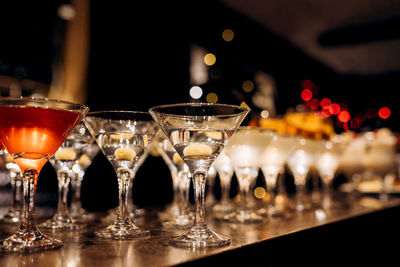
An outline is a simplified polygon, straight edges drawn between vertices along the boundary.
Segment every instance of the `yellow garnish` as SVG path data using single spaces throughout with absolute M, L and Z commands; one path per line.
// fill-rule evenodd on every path
M 115 158 L 118 160 L 125 160 L 132 161 L 136 156 L 136 152 L 133 150 L 129 148 L 118 148 L 114 153 Z
M 212 148 L 205 144 L 192 144 L 188 146 L 183 150 L 183 154 L 186 156 L 207 156 L 212 154 Z

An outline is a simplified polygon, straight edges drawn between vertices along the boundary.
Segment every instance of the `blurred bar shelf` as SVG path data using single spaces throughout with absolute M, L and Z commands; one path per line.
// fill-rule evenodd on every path
M 400 214 L 400 198 L 391 197 L 389 201 L 382 203 L 374 197 L 368 196 L 327 214 L 318 209 L 307 211 L 301 216 L 297 215 L 285 218 L 275 218 L 264 223 L 242 225 L 219 222 L 209 219 L 208 225 L 219 233 L 231 236 L 231 245 L 220 248 L 197 250 L 177 248 L 170 246 L 168 241 L 170 237 L 183 232 L 165 230 L 157 219 L 157 209 L 149 209 L 145 218 L 134 222 L 152 231 L 150 236 L 127 241 L 107 240 L 96 239 L 92 233 L 99 228 L 104 227 L 107 223 L 96 223 L 83 230 L 67 233 L 48 233 L 64 241 L 64 246 L 59 249 L 25 255 L 5 254 L 0 254 L 0 266 L 4 267 L 13 266 L 65 266 L 73 267 L 94 266 L 98 267 L 107 266 L 173 266 L 177 265 L 188 266 L 201 266 L 217 262 L 234 263 L 246 263 L 250 266 L 259 265 L 265 266 L 272 265 L 281 265 L 289 262 L 300 263 L 306 263 L 312 261 L 316 255 L 337 255 L 328 260 L 342 262 L 342 257 L 347 258 L 355 257 L 354 260 L 360 256 L 355 248 L 360 249 L 371 249 L 372 254 L 368 255 L 367 259 L 374 256 L 386 260 L 379 253 L 386 253 L 391 241 L 400 242 L 400 225 L 396 214 Z M 0 228 L 0 235 L 1 241 L 18 227 L 2 224 Z M 97 214 L 100 218 L 105 214 Z

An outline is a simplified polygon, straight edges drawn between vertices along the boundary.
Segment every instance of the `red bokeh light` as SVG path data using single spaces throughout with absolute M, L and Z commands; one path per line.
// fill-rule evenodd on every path
M 315 88 L 315 84 L 310 80 L 304 79 L 306 80 L 302 80 L 300 83 L 301 90 L 302 89 L 313 89 Z
M 301 93 L 301 97 L 304 101 L 308 101 L 312 99 L 313 95 L 312 91 L 308 89 L 304 89 Z
M 342 110 L 338 115 L 339 122 L 340 121 L 344 123 L 347 123 L 351 118 L 351 116 L 349 112 L 345 110 Z
M 318 109 L 320 105 L 320 101 L 317 99 L 315 98 L 311 100 L 310 107 L 312 110 L 316 110 Z
M 391 114 L 391 110 L 390 109 L 386 107 L 382 107 L 379 111 L 378 114 L 380 118 L 385 119 L 389 118 Z
M 323 98 L 320 102 L 321 107 L 323 108 L 327 106 L 330 106 L 332 102 L 329 98 Z
M 339 114 L 339 113 L 341 109 L 339 104 L 335 103 L 334 103 L 329 106 L 329 110 L 331 114 L 335 115 Z
M 330 106 L 326 106 L 324 107 L 323 107 L 321 111 L 321 115 L 326 118 L 330 117 L 332 115 L 330 111 Z
M 359 129 L 361 126 L 362 122 L 361 118 L 356 117 L 350 120 L 350 127 L 352 127 L 354 129 Z

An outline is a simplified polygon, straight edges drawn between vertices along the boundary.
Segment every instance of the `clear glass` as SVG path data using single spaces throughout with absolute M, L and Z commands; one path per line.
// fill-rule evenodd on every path
M 314 140 L 297 137 L 296 136 L 295 141 L 294 150 L 290 154 L 287 160 L 288 166 L 293 175 L 296 188 L 296 211 L 301 212 L 311 208 L 311 203 L 307 200 L 306 189 L 306 182 L 309 171 L 314 162 L 315 150 L 318 146 L 318 143 Z
M 86 170 L 91 164 L 93 160 L 100 150 L 94 139 L 88 131 L 85 125 L 79 124 L 75 129 L 78 135 L 71 135 L 71 138 L 76 139 L 81 139 L 85 145 L 83 146 L 81 155 L 72 168 L 74 174 L 71 178 L 71 184 L 72 194 L 70 208 L 70 215 L 76 222 L 81 223 L 86 223 L 90 222 L 94 220 L 94 215 L 90 213 L 82 207 L 81 198 L 81 187 L 84 177 Z M 86 137 L 82 139 L 80 135 Z
M 5 167 L 9 172 L 10 181 L 12 194 L 13 194 L 12 203 L 7 213 L 1 218 L 0 222 L 5 223 L 16 223 L 20 222 L 21 215 L 22 199 L 22 179 L 20 173 L 20 168 L 10 154 L 3 148 L 0 152 L 0 156 L 5 164 Z
M 84 116 L 89 108 L 83 105 L 60 101 L 44 99 L 28 98 L 0 98 L 0 140 L 19 166 L 22 172 L 23 200 L 21 223 L 18 231 L 14 234 L 3 241 L 0 248 L 7 252 L 26 252 L 39 251 L 56 248 L 62 246 L 62 241 L 50 237 L 40 231 L 36 225 L 35 202 L 35 196 L 37 180 L 42 167 L 57 150 L 75 126 Z
M 223 220 L 224 216 L 234 211 L 236 207 L 233 202 L 230 198 L 230 190 L 232 178 L 234 171 L 233 166 L 230 159 L 226 154 L 224 149 L 217 158 L 213 164 L 218 174 L 220 180 L 221 190 L 221 199 L 219 203 L 216 204 L 212 207 L 213 217 L 219 220 Z
M 183 229 L 189 228 L 193 223 L 193 213 L 189 211 L 189 198 L 190 174 L 189 169 L 162 131 L 160 131 L 157 135 L 158 146 L 161 156 L 170 168 L 174 191 L 174 199 L 172 205 L 163 213 L 159 214 L 162 221 L 163 226 L 170 228 Z
M 259 171 L 259 160 L 263 152 L 268 146 L 272 140 L 275 134 L 273 131 L 264 128 L 256 127 L 240 127 L 233 137 L 229 141 L 225 149 L 225 152 L 231 160 L 239 184 L 239 188 L 241 199 L 241 204 L 240 208 L 232 213 L 225 216 L 223 220 L 234 223 L 257 223 L 263 221 L 263 217 L 254 209 L 249 206 L 249 201 L 252 196 L 252 189 L 255 184 Z
M 241 124 L 248 112 L 247 109 L 236 106 L 220 104 L 194 103 L 184 103 L 153 107 L 149 111 L 153 117 L 159 124 L 164 133 L 169 139 L 178 153 L 189 168 L 191 173 L 194 186 L 195 202 L 195 212 L 194 223 L 188 233 L 170 238 L 171 244 L 180 247 L 190 247 L 194 248 L 213 247 L 218 247 L 230 244 L 230 237 L 215 233 L 208 228 L 205 221 L 205 207 L 204 205 L 206 177 L 210 166 L 222 150 L 228 140 L 234 133 L 239 125 Z
M 137 171 L 147 156 L 149 147 L 152 142 L 157 131 L 157 126 L 149 113 L 133 111 L 101 111 L 89 113 L 83 121 L 91 133 L 96 139 L 96 141 L 102 151 L 114 168 L 118 179 L 119 193 L 119 201 L 118 214 L 113 223 L 105 228 L 95 232 L 96 237 L 107 239 L 116 239 L 120 240 L 127 239 L 148 235 L 149 231 L 136 226 L 129 215 L 127 208 L 129 186 Z
M 364 134 L 369 137 L 367 137 L 367 149 L 363 161 L 363 165 L 364 169 L 368 171 L 373 175 L 377 176 L 380 180 L 381 188 L 379 193 L 379 197 L 380 201 L 384 202 L 389 200 L 389 196 L 388 191 L 390 187 L 393 183 L 393 176 L 395 172 L 396 165 L 395 158 L 396 151 L 397 139 L 389 129 L 381 128 L 374 133 L 370 132 Z
M 83 150 L 90 142 L 93 144 L 94 140 L 83 123 L 83 121 L 76 126 L 72 132 L 63 143 L 52 158 L 48 161 L 52 164 L 57 174 L 58 186 L 58 201 L 57 210 L 53 217 L 45 221 L 39 225 L 42 228 L 56 230 L 69 230 L 82 228 L 84 225 L 79 223 L 71 216 L 68 204 L 68 196 L 70 184 L 75 177 L 75 173 L 74 168 L 77 163 L 82 160 Z
M 326 212 L 335 207 L 332 197 L 332 183 L 334 179 L 336 173 L 339 167 L 340 160 L 344 147 L 338 135 L 336 139 L 336 137 L 331 138 L 331 140 L 321 140 L 321 150 L 318 154 L 316 158 L 315 166 L 321 178 L 323 190 L 322 207 Z
M 283 215 L 284 210 L 282 205 L 276 205 L 275 201 L 277 180 L 280 173 L 283 168 L 285 163 L 295 144 L 293 136 L 285 135 L 278 133 L 273 137 L 271 142 L 268 146 L 263 152 L 260 158 L 259 162 L 259 166 L 263 173 L 267 190 L 269 194 L 269 199 L 268 206 L 265 211 L 263 210 L 259 211 L 263 214 L 264 212 L 268 217 L 277 216 Z

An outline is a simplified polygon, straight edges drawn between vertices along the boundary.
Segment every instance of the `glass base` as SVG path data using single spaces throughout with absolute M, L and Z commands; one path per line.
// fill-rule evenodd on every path
M 89 223 L 94 221 L 95 219 L 95 215 L 88 212 L 84 209 L 82 208 L 78 208 L 80 209 L 71 210 L 70 215 L 70 216 L 75 222 L 80 223 Z
M 72 218 L 67 215 L 61 215 L 55 214 L 53 217 L 47 220 L 39 225 L 40 228 L 55 230 L 73 230 L 80 229 L 84 227 L 85 226 L 81 224 L 77 224 Z
M 0 219 L 0 223 L 15 223 L 20 222 L 20 218 L 21 214 L 20 210 L 17 210 L 11 207 L 7 214 L 3 216 L 4 217 Z
M 259 223 L 263 221 L 264 219 L 263 217 L 256 212 L 255 211 L 251 211 L 245 210 L 247 211 L 240 211 L 231 213 L 225 216 L 224 217 L 224 221 L 232 223 Z
M 189 232 L 185 234 L 173 237 L 170 240 L 170 244 L 174 246 L 186 248 L 197 248 L 218 247 L 225 246 L 230 244 L 230 237 L 223 235 L 215 233 L 208 229 L 206 225 L 198 226 L 194 225 Z
M 101 230 L 96 232 L 95 233 L 96 236 L 103 239 L 110 239 L 121 240 L 132 239 L 138 237 L 146 236 L 150 234 L 150 232 L 151 231 L 142 229 L 133 224 L 130 219 L 117 219 L 115 222 L 104 229 Z
M 52 238 L 42 233 L 38 230 L 34 231 L 23 230 L 19 230 L 19 231 L 6 239 L 2 242 L 0 247 L 3 252 L 11 252 L 22 253 L 37 252 L 45 250 L 53 249 L 61 247 L 63 244 L 63 242 L 57 239 Z
M 162 222 L 162 225 L 167 228 L 180 229 L 186 229 L 190 228 L 193 224 L 194 220 L 194 218 L 192 214 L 182 214 L 169 219 Z

